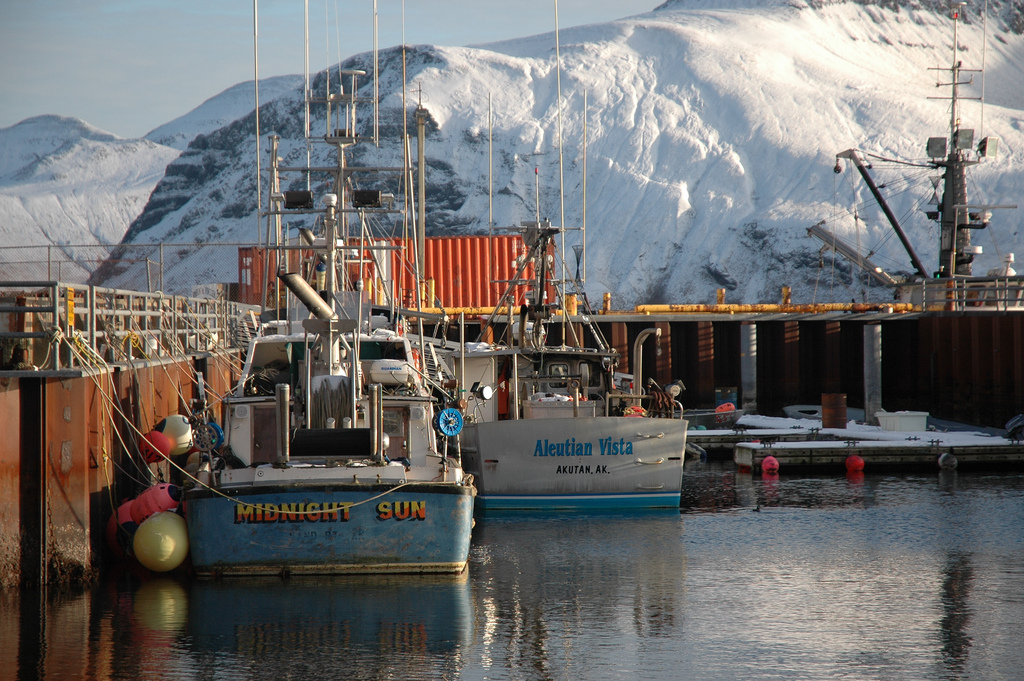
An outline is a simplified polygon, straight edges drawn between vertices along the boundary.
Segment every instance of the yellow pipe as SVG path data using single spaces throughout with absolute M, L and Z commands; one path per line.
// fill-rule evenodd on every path
M 632 310 L 602 310 L 597 313 L 603 315 L 625 315 L 634 314 L 655 315 L 678 314 L 736 314 L 759 313 L 771 314 L 790 313 L 808 314 L 842 312 L 857 313 L 880 312 L 904 313 L 920 311 L 922 309 L 910 303 L 824 303 L 818 304 L 700 304 L 638 305 Z M 461 307 L 445 308 L 425 307 L 421 310 L 426 314 L 437 315 L 445 313 L 454 318 L 463 313 L 466 317 L 486 317 L 494 311 L 492 307 Z M 512 308 L 512 316 L 518 315 L 521 309 L 517 306 Z M 504 315 L 509 314 L 506 306 L 498 313 Z
M 902 313 L 916 311 L 918 308 L 912 304 L 904 303 L 895 304 L 879 303 L 834 303 L 830 304 L 689 304 L 663 305 L 637 305 L 632 313 L 649 314 L 694 313 L 712 313 L 727 314 L 750 313 L 815 313 L 838 312 L 897 312 Z

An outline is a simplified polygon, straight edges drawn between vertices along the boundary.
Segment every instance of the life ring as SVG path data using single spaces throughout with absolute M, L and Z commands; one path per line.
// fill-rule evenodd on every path
M 716 407 L 715 411 L 718 413 L 736 411 L 736 407 L 734 403 L 726 402 Z

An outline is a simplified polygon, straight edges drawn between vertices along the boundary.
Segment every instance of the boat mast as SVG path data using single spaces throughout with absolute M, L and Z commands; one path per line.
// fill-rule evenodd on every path
M 948 143 L 948 153 L 945 160 L 933 161 L 934 167 L 945 167 L 942 197 L 939 204 L 940 242 L 937 277 L 971 276 L 974 257 L 979 249 L 971 246 L 971 228 L 983 228 L 987 223 L 971 224 L 972 215 L 968 211 L 966 168 L 979 162 L 969 160 L 969 152 L 973 145 L 974 130 L 961 128 L 959 86 L 973 83 L 973 78 L 964 81 L 960 80 L 962 72 L 979 72 L 964 68 L 958 58 L 958 26 L 965 2 L 954 4 L 953 60 L 949 71 L 951 78 L 949 83 L 938 82 L 936 86 L 951 86 L 950 121 Z M 944 155 L 946 143 L 942 138 L 932 138 L 928 144 L 929 154 L 933 159 Z

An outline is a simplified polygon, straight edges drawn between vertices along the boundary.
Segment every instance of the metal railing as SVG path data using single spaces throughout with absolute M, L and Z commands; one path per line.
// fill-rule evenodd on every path
M 930 279 L 922 282 L 918 291 L 914 291 L 914 298 L 920 297 L 924 311 L 994 312 L 992 311 L 1024 312 L 1024 275 L 1010 277 L 983 277 Z
M 191 297 L 133 291 L 52 281 L 10 281 L 0 283 L 0 370 L 49 370 L 76 369 L 139 358 L 178 357 L 189 354 L 244 346 L 259 311 L 258 307 L 230 301 L 223 297 Z
M 71 284 L 96 285 L 151 292 L 161 291 L 181 295 L 194 295 L 197 287 L 207 287 L 211 284 L 236 284 L 239 276 L 238 265 L 238 247 L 253 247 L 252 243 L 211 242 L 203 243 L 189 242 L 181 243 L 164 243 L 25 245 L 5 245 L 0 251 L 0 282 L 29 281 L 59 281 Z M 216 273 L 211 276 L 211 263 L 216 263 Z

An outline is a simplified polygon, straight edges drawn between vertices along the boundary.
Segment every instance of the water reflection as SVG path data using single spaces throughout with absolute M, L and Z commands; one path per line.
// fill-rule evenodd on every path
M 180 582 L 133 570 L 114 575 L 95 590 L 77 593 L 0 591 L 0 678 L 117 681 L 133 679 L 586 679 L 904 678 L 969 679 L 1018 678 L 1024 655 L 1024 475 L 995 476 L 936 471 L 934 475 L 817 477 L 750 475 L 711 465 L 689 472 L 687 501 L 681 512 L 638 514 L 515 514 L 486 516 L 475 527 L 469 571 L 458 577 L 352 577 Z
M 271 660 L 277 678 L 294 673 L 306 678 L 334 678 L 338 669 L 346 669 L 346 678 L 420 678 L 452 676 L 460 649 L 472 640 L 473 614 L 467 574 L 455 577 L 409 576 L 274 580 L 240 580 L 232 582 L 193 583 L 190 594 L 190 634 L 202 665 L 223 664 L 225 652 L 231 657 L 229 664 L 252 660 Z
M 642 642 L 677 635 L 684 618 L 686 567 L 683 521 L 677 511 L 636 515 L 582 514 L 512 516 L 507 518 L 489 516 L 477 527 L 471 558 L 474 583 L 478 583 L 482 638 L 479 650 L 483 669 L 530 669 L 529 678 L 565 678 L 565 669 L 573 669 L 575 678 L 595 678 L 610 672 L 603 667 L 614 659 L 617 672 L 642 669 Z
M 53 597 L 35 592 L 7 592 L 0 601 L 0 622 L 20 622 L 21 627 L 4 627 L 2 654 L 0 678 L 17 669 L 17 679 L 262 678 L 336 679 L 341 668 L 348 679 L 420 679 L 455 678 L 462 648 L 471 643 L 474 619 L 468 576 L 375 577 L 279 579 L 184 583 L 164 578 L 140 580 L 134 575 L 120 575 L 93 592 Z
M 950 672 L 962 673 L 972 644 L 972 637 L 966 632 L 970 619 L 969 598 L 973 580 L 973 569 L 969 555 L 953 554 L 948 556 L 943 572 L 941 598 L 943 614 L 940 623 L 943 662 Z

